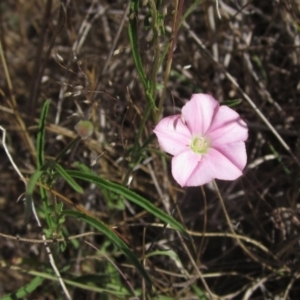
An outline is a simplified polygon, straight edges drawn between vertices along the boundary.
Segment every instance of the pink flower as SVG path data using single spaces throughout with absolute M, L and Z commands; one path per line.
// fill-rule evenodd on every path
M 172 174 L 175 179 L 182 187 L 187 186 L 197 186 L 202 185 L 211 181 L 215 178 L 225 180 L 234 180 L 241 176 L 247 160 L 246 150 L 244 141 L 248 138 L 248 131 L 246 123 L 241 119 L 238 113 L 226 106 L 220 106 L 218 102 L 211 96 L 207 94 L 194 94 L 189 102 L 183 106 L 181 115 L 170 116 L 162 119 L 157 125 L 154 130 L 162 149 L 173 156 L 172 161 Z

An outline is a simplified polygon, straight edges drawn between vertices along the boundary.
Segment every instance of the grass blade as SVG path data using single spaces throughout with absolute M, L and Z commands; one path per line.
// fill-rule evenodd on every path
M 1 300 L 12 300 L 19 299 L 23 298 L 27 296 L 31 293 L 39 286 L 40 286 L 44 279 L 40 277 L 35 277 L 26 285 L 18 289 L 16 292 L 8 294 L 2 297 Z
M 77 278 L 72 278 L 72 280 L 64 278 L 63 279 L 66 284 L 75 288 L 82 289 L 86 291 L 91 291 L 97 293 L 118 297 L 117 299 L 126 299 L 123 297 L 130 296 L 128 290 L 123 287 L 110 285 L 107 288 L 89 284 L 90 283 L 81 283 L 80 280 L 81 277 L 75 277 Z M 44 272 L 37 271 L 33 270 L 29 270 L 18 266 L 11 266 L 10 268 L 18 272 L 24 272 L 30 275 L 35 276 L 41 277 L 43 279 L 50 280 L 48 281 L 58 282 L 59 279 L 54 275 Z M 17 298 L 15 298 L 8 298 L 4 300 L 13 300 Z M 139 294 L 141 294 L 140 290 L 135 291 Z M 15 294 L 11 294 L 9 295 L 13 295 Z M 3 298 L 0 299 L 3 300 Z M 30 299 L 32 298 L 27 298 Z
M 132 252 L 124 241 L 109 227 L 106 224 L 95 218 L 76 211 L 65 210 L 63 213 L 65 215 L 80 219 L 87 223 L 93 227 L 101 232 L 115 244 L 124 254 L 127 258 L 136 268 L 149 285 L 150 287 L 152 284 L 150 277 L 141 264 L 139 260 L 133 252 Z
M 138 44 L 137 39 L 138 41 L 138 36 L 137 31 L 138 33 L 137 18 L 138 14 L 139 0 L 132 0 L 130 6 L 130 10 L 129 21 L 128 32 L 130 44 L 136 68 L 140 78 L 144 87 L 145 91 L 148 89 L 147 79 L 146 76 L 141 59 L 139 52 Z
M 128 200 L 143 208 L 151 214 L 155 216 L 164 222 L 168 224 L 173 228 L 177 230 L 181 233 L 187 238 L 190 239 L 190 236 L 186 233 L 185 229 L 181 223 L 177 221 L 171 216 L 166 213 L 141 196 L 123 186 L 109 181 L 101 178 L 93 174 L 87 167 L 80 164 L 79 167 L 84 171 L 68 171 L 69 175 L 75 178 L 81 179 L 90 182 L 95 183 L 98 187 L 103 188 L 116 193 L 124 197 Z
M 72 177 L 73 176 L 70 176 L 62 166 L 56 162 L 54 164 L 54 168 L 60 175 L 73 189 L 79 193 L 83 193 L 83 190 Z
M 39 169 L 43 166 L 44 162 L 44 148 L 45 128 L 45 123 L 48 110 L 50 104 L 50 100 L 46 100 L 43 106 L 41 113 L 38 127 L 38 131 L 36 144 L 37 158 L 37 169 Z
M 142 82 L 146 96 L 146 98 L 150 106 L 156 108 L 155 103 L 153 96 L 154 95 L 150 92 L 151 88 L 150 87 L 151 83 L 147 78 L 140 55 L 138 43 L 138 16 L 139 0 L 133 0 L 130 5 L 129 24 L 128 29 L 128 33 L 133 59 L 139 76 Z

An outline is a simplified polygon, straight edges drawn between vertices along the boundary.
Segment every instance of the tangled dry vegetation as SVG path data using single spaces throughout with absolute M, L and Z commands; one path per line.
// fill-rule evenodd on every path
M 299 143 L 300 51 L 300 0 L 261 1 L 257 0 L 141 1 L 138 16 L 129 15 L 129 1 L 75 0 L 20 1 L 8 0 L 0 3 L 1 15 L 0 124 L 6 131 L 6 146 L 15 163 L 26 179 L 36 170 L 36 141 L 38 121 L 44 101 L 51 98 L 46 124 L 45 159 L 55 158 L 76 135 L 74 127 L 79 120 L 89 119 L 95 128 L 90 138 L 78 142 L 60 161 L 64 168 L 71 169 L 74 162 L 85 163 L 96 175 L 128 187 L 180 221 L 192 236 L 192 240 L 185 239 L 143 209 L 114 194 L 97 189 L 94 185 L 79 181 L 85 194 L 78 194 L 63 180 L 56 180 L 53 189 L 114 228 L 119 233 L 142 262 L 154 285 L 151 290 L 121 252 L 103 235 L 87 234 L 95 230 L 89 225 L 71 217 L 65 220 L 56 239 L 84 234 L 65 243 L 48 241 L 54 260 L 64 279 L 71 281 L 67 288 L 73 299 L 224 299 L 299 299 L 300 273 L 299 240 L 300 228 L 299 181 L 300 153 Z M 159 117 L 155 108 L 147 115 L 147 100 L 133 57 L 128 34 L 128 22 L 133 16 L 138 18 L 138 48 L 147 77 L 156 81 L 157 105 L 162 104 L 164 116 L 177 113 L 194 92 L 210 93 L 222 103 L 232 104 L 249 126 L 249 138 L 247 142 L 248 162 L 243 177 L 233 182 L 217 182 L 229 216 L 225 215 L 214 185 L 181 189 L 174 181 L 170 173 L 170 159 L 161 153 L 152 131 Z M 2 139 L 0 152 L 0 297 L 17 291 L 39 274 L 43 280 L 26 299 L 64 299 L 65 295 L 52 270 L 39 230 L 34 219 L 24 222 L 23 196 L 25 188 L 8 157 Z M 156 53 L 161 58 L 172 40 L 174 16 L 180 14 L 181 3 L 183 7 L 169 76 L 164 92 L 164 78 L 170 57 L 166 54 L 164 64 L 152 75 Z M 151 5 L 157 5 L 161 20 L 157 42 L 150 17 Z M 44 230 L 46 223 L 37 188 L 34 199 Z M 52 194 L 52 201 L 60 203 L 61 199 Z M 19 295 L 15 294 L 6 299 L 17 299 Z M 107 289 L 100 294 L 96 287 Z M 109 293 L 119 289 L 123 294 Z M 64 202 L 66 210 L 73 207 Z

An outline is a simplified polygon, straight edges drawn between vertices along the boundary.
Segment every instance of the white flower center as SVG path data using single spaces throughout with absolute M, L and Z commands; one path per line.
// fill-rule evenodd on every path
M 202 155 L 207 153 L 210 147 L 210 145 L 209 140 L 205 137 L 199 137 L 197 136 L 193 138 L 190 145 L 191 150 L 196 153 Z

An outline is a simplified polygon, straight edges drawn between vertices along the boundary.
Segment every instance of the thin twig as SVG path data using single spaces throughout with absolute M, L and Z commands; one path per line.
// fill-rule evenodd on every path
M 300 272 L 296 272 L 291 279 L 286 289 L 282 299 L 285 300 L 289 299 L 289 292 L 290 292 L 292 287 L 296 280 L 300 278 Z
M 101 75 L 104 75 L 106 72 L 107 68 L 112 56 L 115 49 L 117 43 L 119 39 L 120 35 L 125 23 L 125 21 L 129 11 L 131 1 L 129 0 L 123 14 L 120 22 L 119 27 L 114 39 L 109 52 L 106 58 L 105 63 L 102 70 Z
M 219 18 L 220 20 L 221 18 L 221 16 L 219 7 L 220 5 L 219 4 L 219 0 L 215 0 L 216 2 L 216 8 L 217 14 Z
M 9 158 L 10 162 L 17 173 L 23 182 L 24 182 L 25 186 L 27 185 L 27 181 L 26 180 L 17 166 L 14 161 L 7 147 L 6 142 L 6 129 L 0 125 L 0 131 L 1 129 L 3 133 L 2 138 L 2 144 L 8 158 Z
M 30 137 L 24 122 L 20 115 L 18 108 L 17 110 L 17 105 L 16 98 L 13 92 L 13 87 L 8 68 L 6 61 L 5 55 L 3 50 L 1 38 L 0 39 L 0 57 L 1 61 L 4 71 L 5 77 L 7 84 L 9 92 L 10 98 L 8 102 L 9 106 L 13 110 L 13 114 L 16 119 L 18 124 L 21 128 L 21 130 L 19 130 L 21 136 L 34 159 L 35 153 L 35 148 L 31 138 Z
M 42 22 L 43 22 L 38 41 L 38 44 L 36 50 L 33 71 L 34 76 L 32 76 L 29 91 L 29 98 L 30 104 L 28 107 L 31 118 L 34 115 L 36 105 L 36 101 L 39 93 L 40 84 L 43 71 L 45 67 L 45 63 L 43 63 L 43 52 L 45 48 L 45 42 L 47 38 L 47 34 L 51 25 L 51 20 L 52 0 L 46 0 L 44 12 L 42 18 Z
M 250 298 L 255 290 L 260 286 L 261 286 L 268 280 L 273 276 L 275 276 L 272 274 L 270 274 L 266 276 L 265 277 L 256 279 L 253 283 L 246 291 L 242 300 L 245 300 L 252 299 Z

